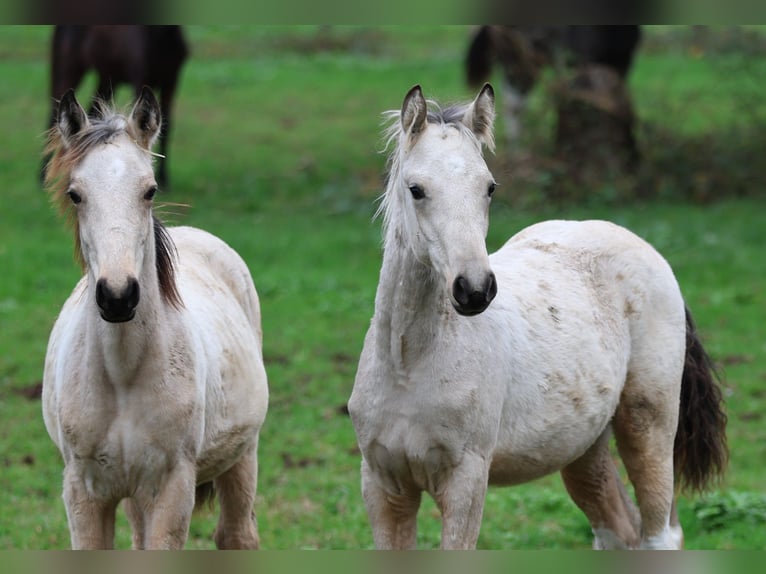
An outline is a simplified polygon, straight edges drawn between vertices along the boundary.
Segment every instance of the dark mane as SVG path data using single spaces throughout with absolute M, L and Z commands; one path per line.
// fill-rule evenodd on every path
M 52 154 L 45 176 L 45 185 L 51 201 L 66 219 L 73 230 L 75 244 L 74 248 L 75 258 L 82 269 L 86 271 L 86 263 L 83 257 L 76 211 L 66 194 L 68 190 L 72 171 L 90 151 L 100 145 L 111 141 L 121 134 L 126 134 L 135 142 L 141 141 L 132 124 L 126 117 L 104 102 L 98 102 L 98 117 L 89 118 L 88 125 L 69 138 L 66 146 L 57 125 L 48 130 L 45 154 Z M 176 248 L 164 225 L 156 216 L 152 215 L 155 240 L 155 262 L 162 299 L 167 303 L 177 308 L 182 307 L 182 301 L 176 285 L 175 276 Z M 143 148 L 148 153 L 152 153 L 149 149 Z
M 175 264 L 177 256 L 177 250 L 166 228 L 163 224 L 157 217 L 153 215 L 155 242 L 155 262 L 161 296 L 166 303 L 176 308 L 181 308 L 183 304 L 175 279 Z

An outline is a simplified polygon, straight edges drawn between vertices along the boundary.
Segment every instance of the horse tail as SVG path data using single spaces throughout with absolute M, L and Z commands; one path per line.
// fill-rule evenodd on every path
M 690 310 L 686 306 L 686 353 L 681 388 L 680 405 L 678 426 L 674 444 L 674 466 L 682 488 L 702 492 L 722 478 L 728 462 L 729 454 L 725 431 L 727 416 L 723 409 L 723 398 L 720 386 L 720 377 L 699 338 Z
M 492 70 L 494 50 L 491 27 L 486 25 L 480 27 L 470 43 L 465 63 L 466 80 L 469 87 L 478 87 L 484 83 L 489 77 Z
M 215 501 L 216 493 L 213 482 L 211 481 L 197 485 L 195 492 L 195 510 L 200 509 L 204 506 L 212 507 Z

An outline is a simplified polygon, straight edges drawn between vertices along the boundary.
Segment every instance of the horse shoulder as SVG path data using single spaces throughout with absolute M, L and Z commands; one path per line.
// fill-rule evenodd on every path
M 60 427 L 61 405 L 60 397 L 70 394 L 73 386 L 79 385 L 82 377 L 78 374 L 83 370 L 80 363 L 86 352 L 84 327 L 85 297 L 87 277 L 83 275 L 62 307 L 51 331 L 45 356 L 42 391 L 43 417 L 48 433 L 57 445 L 61 445 L 63 440 Z

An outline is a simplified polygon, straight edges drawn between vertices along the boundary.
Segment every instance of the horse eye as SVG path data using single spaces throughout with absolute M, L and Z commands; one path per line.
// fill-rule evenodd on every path
M 158 189 L 157 186 L 152 186 L 152 187 L 148 189 L 146 193 L 144 195 L 144 199 L 148 201 L 152 200 L 154 197 Z
M 496 189 L 497 185 L 497 184 L 493 182 L 493 183 L 490 184 L 488 188 L 488 196 L 491 197 L 492 197 Z
M 425 193 L 423 189 L 423 188 L 418 185 L 413 185 L 409 187 L 409 189 L 414 199 L 417 200 L 423 199 L 425 197 Z
M 82 199 L 80 195 L 74 191 L 70 190 L 65 193 L 67 194 L 74 205 L 81 203 Z

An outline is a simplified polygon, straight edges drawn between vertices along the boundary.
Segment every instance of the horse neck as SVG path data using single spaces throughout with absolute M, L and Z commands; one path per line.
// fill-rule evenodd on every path
M 162 326 L 167 324 L 168 309 L 160 294 L 159 282 L 154 265 L 153 253 L 147 260 L 139 280 L 140 290 L 140 300 L 133 319 L 123 323 L 109 323 L 101 317 L 95 303 L 95 280 L 89 276 L 88 287 L 88 321 L 87 328 L 88 346 L 92 354 L 92 364 L 97 365 L 104 369 L 107 380 L 116 385 L 126 385 L 131 383 L 139 369 L 148 365 L 153 357 L 162 356 L 168 344 Z
M 425 350 L 434 343 L 444 321 L 450 312 L 447 294 L 440 281 L 431 268 L 417 260 L 402 238 L 400 230 L 389 228 L 375 303 L 378 332 L 378 343 L 380 351 L 392 357 L 396 369 L 405 370 L 414 357 L 422 356 Z

